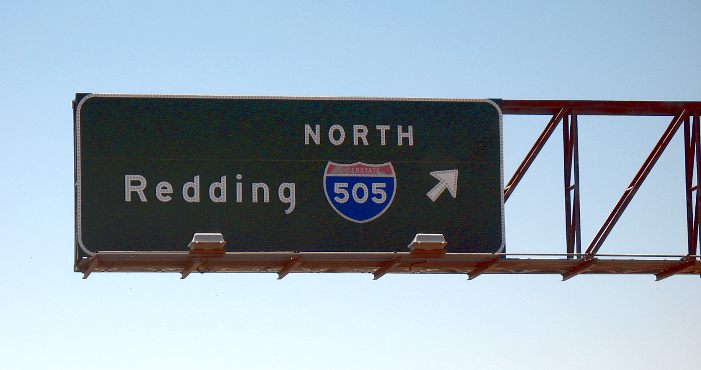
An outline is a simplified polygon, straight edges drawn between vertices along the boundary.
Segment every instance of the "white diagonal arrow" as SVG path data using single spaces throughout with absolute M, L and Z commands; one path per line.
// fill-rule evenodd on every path
M 445 189 L 449 189 L 448 190 L 454 199 L 457 195 L 457 189 L 458 169 L 448 170 L 436 171 L 430 172 L 430 175 L 439 180 L 438 184 L 435 185 L 426 195 L 430 198 L 432 202 L 435 202 Z

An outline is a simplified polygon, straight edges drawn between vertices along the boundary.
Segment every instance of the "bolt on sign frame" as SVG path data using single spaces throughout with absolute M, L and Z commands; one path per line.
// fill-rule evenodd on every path
M 504 201 L 507 201 L 559 124 L 563 125 L 565 229 L 566 243 L 564 253 L 459 253 L 381 252 L 374 253 L 312 252 L 231 252 L 215 256 L 192 255 L 186 252 L 98 252 L 93 256 L 76 260 L 76 270 L 86 278 L 93 272 L 180 272 L 183 279 L 193 272 L 266 272 L 277 273 L 280 280 L 290 273 L 311 272 L 371 272 L 376 280 L 388 273 L 464 273 L 471 280 L 483 274 L 561 274 L 563 281 L 581 274 L 654 274 L 657 281 L 679 274 L 701 275 L 701 231 L 699 227 L 701 212 L 699 188 L 701 169 L 701 102 L 637 101 L 501 100 L 504 115 L 520 116 L 535 115 L 550 117 L 544 129 L 504 188 Z M 580 188 L 578 139 L 578 116 L 659 116 L 671 118 L 669 124 L 591 242 L 583 250 L 580 225 Z M 611 231 L 676 133 L 683 125 L 685 182 L 688 239 L 686 253 L 658 255 L 632 254 L 603 254 L 599 252 Z

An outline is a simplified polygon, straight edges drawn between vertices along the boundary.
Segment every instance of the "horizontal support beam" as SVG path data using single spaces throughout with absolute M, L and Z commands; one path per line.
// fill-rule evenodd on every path
M 695 101 L 603 101 L 578 100 L 502 100 L 502 110 L 504 114 L 511 115 L 554 115 L 561 109 L 566 109 L 572 113 L 580 115 L 615 115 L 638 116 L 672 116 L 678 114 L 684 109 L 691 110 L 701 110 L 701 102 Z
M 294 272 L 303 273 L 333 272 L 346 273 L 375 273 L 395 258 L 402 258 L 400 263 L 383 273 L 439 273 L 468 274 L 477 270 L 483 263 L 493 261 L 497 256 L 499 260 L 481 273 L 491 274 L 556 274 L 561 275 L 570 271 L 583 261 L 579 259 L 568 258 L 569 254 L 465 253 L 447 253 L 439 258 L 413 257 L 407 252 L 393 253 L 389 252 L 367 253 L 333 252 L 229 252 L 222 256 L 205 260 L 207 272 L 270 273 L 279 273 L 281 268 L 293 258 L 298 257 L 303 260 L 303 264 L 294 268 Z M 192 265 L 193 257 L 184 252 L 98 252 L 99 264 L 91 266 L 92 257 L 81 259 L 77 267 L 78 272 L 166 272 L 181 273 Z M 678 264 L 683 255 L 633 255 L 599 254 L 597 263 L 586 270 L 582 274 L 648 274 L 653 275 Z M 701 262 L 679 273 L 701 275 Z M 701 256 L 692 256 L 698 260 Z

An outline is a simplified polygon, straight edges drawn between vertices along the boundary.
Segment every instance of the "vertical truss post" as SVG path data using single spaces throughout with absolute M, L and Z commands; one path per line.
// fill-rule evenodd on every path
M 596 254 L 607 237 L 633 198 L 661 155 L 664 151 L 683 121 L 688 116 L 689 112 L 685 109 L 674 117 L 669 125 L 629 185 L 626 189 L 611 213 L 594 238 L 587 249 L 586 254 L 590 256 Z
M 576 114 L 572 115 L 573 148 L 574 156 L 573 154 L 574 182 L 574 206 L 573 213 L 575 229 L 575 236 L 576 248 L 575 252 L 578 254 L 582 254 L 581 245 L 581 233 L 580 200 L 580 189 L 579 166 L 578 139 L 578 119 Z
M 691 115 L 684 120 L 685 177 L 686 184 L 687 219 L 688 241 L 688 255 L 695 255 L 699 244 L 699 217 L 700 213 L 699 202 L 699 176 L 701 173 L 701 144 L 699 115 L 697 112 L 693 117 L 693 123 Z
M 573 113 L 563 117 L 563 141 L 564 163 L 564 181 L 566 228 L 566 251 L 568 254 L 567 258 L 572 258 L 574 253 L 581 253 L 580 211 L 579 180 L 579 168 L 577 115 Z

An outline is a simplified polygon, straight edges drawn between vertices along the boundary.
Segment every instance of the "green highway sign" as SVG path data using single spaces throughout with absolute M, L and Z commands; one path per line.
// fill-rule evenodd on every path
M 447 252 L 463 253 L 504 251 L 502 150 L 502 116 L 498 101 L 422 99 L 233 97 L 77 94 L 75 103 L 76 249 L 78 256 L 90 256 L 99 251 L 185 251 L 194 233 L 222 233 L 229 252 L 313 251 L 318 252 L 381 252 L 404 251 L 417 233 L 445 234 Z

